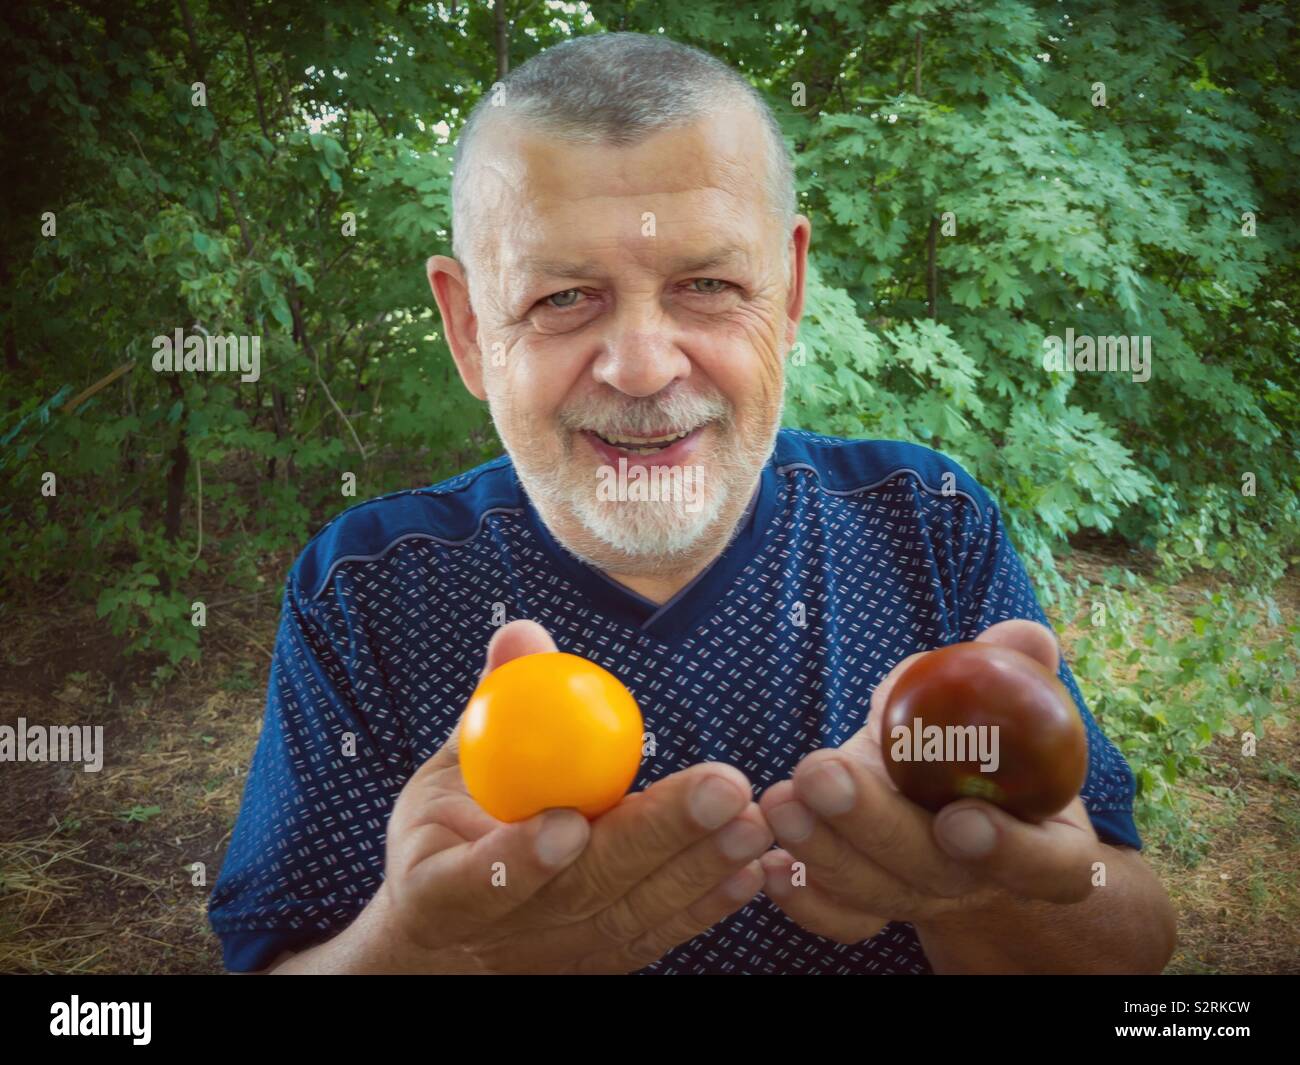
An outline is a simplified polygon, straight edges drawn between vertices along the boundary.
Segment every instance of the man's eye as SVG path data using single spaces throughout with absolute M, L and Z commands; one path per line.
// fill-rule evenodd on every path
M 581 294 L 578 289 L 569 289 L 556 293 L 543 299 L 543 303 L 556 308 L 561 308 L 574 305 L 577 299 Z
M 689 283 L 693 286 L 703 285 L 711 287 L 702 289 L 697 287 L 692 290 L 698 293 L 711 295 L 714 294 L 719 294 L 729 287 L 729 283 L 718 279 L 700 278 L 695 278 Z

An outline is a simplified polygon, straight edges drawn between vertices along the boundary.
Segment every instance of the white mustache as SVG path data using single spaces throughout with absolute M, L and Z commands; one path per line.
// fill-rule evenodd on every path
M 558 419 L 561 428 L 574 431 L 585 430 L 604 434 L 621 432 L 633 435 L 645 435 L 663 430 L 671 432 L 693 429 L 703 424 L 716 421 L 729 422 L 731 418 L 731 407 L 723 401 L 704 402 L 691 401 L 684 403 L 657 404 L 652 408 L 591 411 L 564 411 Z

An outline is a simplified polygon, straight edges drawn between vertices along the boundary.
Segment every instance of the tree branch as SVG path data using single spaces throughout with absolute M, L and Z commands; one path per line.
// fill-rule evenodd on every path
M 289 291 L 288 296 L 294 328 L 304 349 L 313 359 L 315 376 L 326 397 L 350 433 L 364 462 L 367 458 L 367 454 L 351 422 L 333 396 L 321 373 L 319 354 L 314 347 L 308 335 L 299 299 L 295 292 Z
M 922 70 L 923 48 L 923 35 L 922 30 L 918 28 L 915 38 L 915 59 L 914 82 L 914 94 L 918 97 L 922 96 Z

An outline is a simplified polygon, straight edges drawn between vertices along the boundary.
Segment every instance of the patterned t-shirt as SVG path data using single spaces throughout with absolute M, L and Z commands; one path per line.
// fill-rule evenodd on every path
M 873 688 L 898 661 L 915 652 L 970 639 L 1000 619 L 1046 620 L 991 497 L 958 465 L 934 450 L 898 442 L 841 439 L 783 429 L 727 550 L 669 602 L 657 605 L 584 564 L 561 546 L 539 518 L 505 455 L 435 486 L 383 496 L 346 510 L 312 538 L 288 576 L 263 725 L 231 843 L 208 907 L 229 970 L 248 971 L 335 935 L 356 917 L 383 880 L 386 822 L 402 786 L 448 737 L 480 676 L 488 641 L 503 619 L 535 619 L 551 633 L 559 649 L 589 658 L 619 676 L 636 697 L 657 750 L 643 761 L 635 788 L 704 760 L 729 762 L 747 775 L 757 794 L 784 778 L 814 749 L 841 745 L 864 724 Z M 735 914 L 666 954 L 643 973 L 926 973 L 930 968 L 912 925 L 895 921 L 869 940 L 845 946 L 804 930 L 761 894 Z M 1065 663 L 1059 671 L 1088 728 L 1089 769 L 1082 797 L 1102 842 L 1141 849 L 1132 814 L 1134 775 L 1091 716 Z M 355 753 L 344 755 L 346 732 L 355 736 Z

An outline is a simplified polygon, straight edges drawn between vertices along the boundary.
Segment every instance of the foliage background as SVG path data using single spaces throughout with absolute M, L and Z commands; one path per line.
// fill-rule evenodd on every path
M 164 682 L 201 659 L 203 637 L 189 610 L 279 582 L 283 559 L 342 506 L 341 474 L 356 473 L 358 499 L 439 480 L 501 452 L 485 412 L 458 384 L 422 272 L 426 256 L 448 250 L 450 152 L 459 123 L 502 70 L 577 32 L 666 29 L 741 68 L 769 98 L 797 155 L 802 208 L 815 222 L 803 364 L 790 367 L 787 423 L 834 434 L 914 439 L 952 454 L 999 498 L 1045 599 L 1069 616 L 1100 598 L 1125 622 L 1094 634 L 1079 656 L 1079 677 L 1142 773 L 1144 803 L 1155 804 L 1236 716 L 1262 721 L 1288 704 L 1297 630 L 1262 649 L 1243 641 L 1253 624 L 1282 624 L 1271 590 L 1300 550 L 1300 384 L 1295 165 L 1300 142 L 1296 13 L 1282 4 L 922 0 L 884 5 L 783 0 L 753 6 L 697 0 L 576 5 L 547 0 L 430 4 L 388 0 L 269 3 L 246 0 L 112 0 L 10 7 L 0 19 L 0 120 L 5 128 L 0 383 L 0 616 L 45 599 L 83 604 Z M 197 323 L 209 332 L 262 335 L 262 380 L 152 373 L 150 339 Z M 1040 368 L 1044 336 L 1150 334 L 1155 358 L 1148 383 L 1117 374 L 1050 375 Z M 1156 560 L 1140 590 L 1118 572 L 1092 592 L 1061 580 L 1055 560 L 1090 532 Z M 1195 569 L 1227 580 L 1190 635 L 1161 631 L 1148 598 Z M 1121 686 L 1099 651 L 1109 645 L 1143 670 Z M 44 473 L 57 475 L 57 495 L 42 495 Z M 206 85 L 206 107 L 191 103 L 196 81 Z

